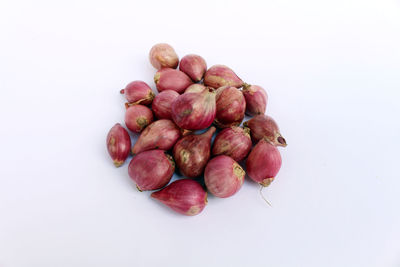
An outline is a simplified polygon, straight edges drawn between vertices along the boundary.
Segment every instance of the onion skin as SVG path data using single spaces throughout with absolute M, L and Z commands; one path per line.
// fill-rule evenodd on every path
M 241 161 L 247 156 L 250 151 L 252 147 L 252 142 L 250 136 L 250 131 L 248 127 L 244 129 L 236 126 L 232 126 L 223 130 L 215 137 L 213 146 L 212 151 L 212 156 L 221 155 L 225 155 L 230 157 L 236 161 Z
M 147 105 L 151 104 L 155 96 L 155 95 L 150 86 L 145 83 L 146 82 L 140 81 L 134 81 L 130 83 L 124 88 L 125 89 L 120 90 L 120 93 L 125 95 L 125 97 L 129 103 Z
M 199 93 L 186 93 L 180 96 L 173 102 L 172 107 L 172 117 L 174 121 L 180 128 L 188 130 L 199 130 L 204 129 L 210 126 L 214 120 L 216 115 L 216 111 L 215 92 L 212 88 L 207 88 Z
M 177 70 L 169 68 L 164 68 L 158 71 L 157 71 L 154 77 L 154 81 L 156 85 L 158 92 L 161 92 L 165 90 L 173 90 L 181 94 L 186 90 L 186 88 L 190 86 L 193 82 L 184 72 Z
M 173 156 L 178 167 L 181 173 L 185 176 L 190 178 L 194 178 L 200 176 L 203 172 L 206 165 L 210 157 L 211 143 L 212 136 L 216 130 L 215 127 L 211 127 L 208 131 L 202 134 L 198 135 L 188 135 L 179 140 L 175 145 L 173 151 Z
M 155 115 L 158 119 L 168 119 L 172 120 L 171 110 L 172 106 L 172 104 L 174 101 L 179 95 L 180 94 L 175 91 L 171 90 L 165 90 L 158 94 L 154 99 L 152 105 L 152 109 Z
M 151 49 L 149 53 L 149 59 L 152 66 L 158 70 L 162 68 L 171 68 L 175 69 L 178 66 L 179 62 L 179 58 L 171 45 L 164 43 L 160 43 L 155 45 L 151 48 Z
M 129 107 L 128 107 L 125 114 L 125 123 L 128 129 L 134 132 L 139 133 L 150 124 L 153 122 L 153 114 L 151 110 L 147 107 L 143 105 L 134 105 Z
M 189 216 L 193 216 L 199 214 L 203 210 L 207 203 L 207 193 L 198 182 L 190 179 L 183 179 L 175 181 L 158 192 L 152 192 L 151 196 L 164 204 L 169 207 L 173 210 L 181 214 Z
M 129 155 L 131 147 L 131 140 L 129 134 L 127 130 L 120 125 L 122 124 L 117 123 L 112 127 L 108 133 L 106 140 L 107 148 L 109 154 L 113 162 L 116 167 L 120 167 L 125 161 Z
M 170 181 L 175 169 L 175 165 L 172 157 L 162 150 L 148 150 L 150 151 L 145 151 L 133 157 L 128 167 L 128 172 L 131 179 L 135 182 L 137 187 L 139 191 L 155 190 L 164 187 Z
M 224 86 L 217 89 L 216 94 L 216 116 L 215 123 L 219 128 L 223 128 L 240 125 L 244 117 L 246 108 L 246 102 L 242 92 L 235 87 L 228 86 Z
M 266 140 L 262 138 L 252 150 L 249 155 L 246 162 L 246 168 L 248 176 L 253 180 L 258 183 L 265 187 L 269 185 L 274 179 L 280 169 L 282 161 L 280 153 L 278 149 L 273 145 Z
M 201 81 L 207 69 L 207 65 L 205 61 L 201 56 L 193 54 L 190 54 L 185 56 L 181 59 L 179 66 L 179 69 L 188 75 L 192 80 L 196 82 Z
M 233 71 L 233 70 L 228 67 L 224 65 L 215 65 L 206 71 L 206 72 L 204 76 L 204 85 L 209 86 L 214 88 L 218 88 L 224 86 L 232 86 L 238 88 L 242 87 L 244 83 L 243 82 Z
M 184 93 L 197 93 L 201 92 L 205 89 L 208 88 L 202 84 L 193 84 L 186 88 L 186 89 Z
M 147 127 L 141 134 L 132 149 L 132 154 L 137 154 L 143 151 L 157 149 L 167 150 L 171 149 L 181 136 L 181 130 L 170 120 L 162 119 L 154 122 Z
M 210 160 L 205 168 L 205 172 L 204 177 L 206 186 L 208 190 L 214 195 L 218 197 L 223 198 L 229 197 L 236 193 L 241 187 L 244 182 L 245 172 L 239 164 L 231 158 L 224 155 L 220 155 Z
M 268 96 L 265 90 L 261 87 L 257 85 L 251 85 L 245 84 L 243 87 L 242 91 L 244 96 L 246 100 L 246 114 L 253 116 L 265 113 L 268 99 Z
M 287 146 L 286 140 L 284 139 L 279 131 L 279 127 L 272 117 L 263 114 L 261 115 L 257 115 L 248 121 L 244 122 L 244 126 L 250 128 L 251 136 L 253 142 L 257 142 L 263 138 L 268 140 L 272 144 L 276 146 L 280 146 L 285 147 Z

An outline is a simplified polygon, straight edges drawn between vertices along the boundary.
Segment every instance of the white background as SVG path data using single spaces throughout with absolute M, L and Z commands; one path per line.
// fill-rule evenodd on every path
M 213 266 L 396 267 L 400 266 L 400 177 L 399 173 L 400 129 L 400 1 L 337 0 L 333 1 L 231 1 L 227 3 L 216 1 L 0 1 L 0 117 L 1 121 L 0 184 L 0 267 L 109 266 Z M 258 185 L 247 180 L 239 193 L 228 199 L 209 198 L 209 203 L 203 213 L 192 218 L 176 214 L 150 198 L 148 192 L 139 193 L 127 175 L 127 164 L 118 169 L 114 168 L 106 151 L 105 136 L 115 122 L 123 122 L 124 102 L 119 90 L 132 80 L 141 79 L 151 84 L 154 71 L 147 59 L 149 49 L 157 42 L 167 42 L 173 45 L 180 56 L 190 53 L 202 54 L 210 66 L 217 63 L 229 65 L 245 82 L 262 85 L 269 94 L 267 113 L 276 119 L 289 146 L 282 150 L 283 166 L 275 181 L 264 193 L 274 207 L 268 207 L 260 198 Z

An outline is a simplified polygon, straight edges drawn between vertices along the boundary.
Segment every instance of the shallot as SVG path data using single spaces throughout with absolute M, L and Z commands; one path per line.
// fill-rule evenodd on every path
M 243 125 L 250 128 L 251 136 L 253 142 L 257 142 L 264 138 L 276 146 L 283 146 L 283 147 L 287 146 L 286 140 L 283 137 L 280 132 L 277 124 L 272 117 L 263 114 L 261 115 L 257 115 L 248 121 L 244 122 Z
M 247 156 L 250 151 L 252 147 L 252 142 L 250 136 L 250 132 L 249 128 L 243 128 L 235 126 L 231 126 L 233 127 L 226 128 L 219 133 L 214 140 L 212 151 L 212 156 L 219 155 L 224 155 L 229 156 L 236 161 L 241 161 Z
M 179 59 L 174 49 L 168 44 L 164 43 L 160 43 L 153 46 L 150 51 L 149 56 L 150 61 L 154 68 L 158 70 L 165 67 L 170 68 L 174 68 L 174 69 L 178 66 L 179 62 Z
M 242 87 L 243 83 L 243 81 L 235 74 L 233 70 L 228 67 L 224 65 L 215 65 L 206 71 L 206 72 L 204 76 L 204 85 L 209 86 L 214 88 L 218 88 L 224 86 L 233 86 L 238 88 Z
M 128 106 L 126 110 L 125 117 L 125 123 L 128 129 L 134 132 L 140 133 L 138 132 L 140 132 L 146 127 L 153 122 L 153 114 L 151 110 L 147 107 L 143 105 L 135 105 L 131 106 Z
M 180 94 L 175 91 L 171 90 L 165 90 L 158 94 L 154 99 L 152 105 L 152 109 L 155 115 L 158 119 L 170 119 L 171 121 L 172 117 L 171 112 L 172 104 L 174 101 L 179 95 Z
M 201 56 L 192 54 L 190 54 L 185 56 L 181 59 L 179 66 L 179 69 L 188 75 L 192 80 L 196 82 L 201 81 L 207 69 L 207 65 L 205 61 Z
M 181 132 L 179 128 L 170 120 L 165 119 L 161 119 L 154 122 L 148 126 L 146 128 L 141 134 L 132 149 L 132 154 L 137 154 L 143 151 L 154 149 L 158 149 L 167 150 L 171 149 L 181 136 Z
M 134 81 L 130 83 L 124 88 L 125 89 L 120 90 L 120 93 L 125 95 L 126 98 L 129 103 L 147 105 L 151 104 L 155 96 L 152 90 L 149 85 L 142 81 Z
M 245 172 L 239 164 L 231 158 L 224 155 L 220 155 L 210 160 L 207 165 L 205 169 L 204 177 L 206 186 L 209 191 L 214 195 L 221 198 L 225 198 L 231 196 L 237 192 L 241 187 L 244 181 Z
M 150 150 L 148 151 L 144 151 L 133 157 L 128 167 L 128 172 L 131 179 L 135 182 L 137 187 L 139 191 L 154 190 L 159 189 L 167 185 L 171 178 L 173 174 L 175 169 L 175 165 L 173 160 L 171 156 L 162 150 Z
M 210 157 L 211 139 L 215 131 L 215 127 L 210 127 L 209 130 L 202 134 L 197 135 L 193 134 L 185 136 L 176 143 L 173 150 L 173 156 L 180 171 L 183 175 L 187 177 L 192 178 L 200 176 L 203 172 L 206 165 Z
M 219 128 L 223 128 L 240 125 L 245 115 L 246 106 L 246 102 L 242 92 L 235 87 L 228 86 L 224 86 L 217 89 L 216 94 L 216 116 L 215 123 Z
M 247 114 L 251 116 L 262 114 L 265 114 L 268 98 L 267 94 L 263 88 L 257 85 L 253 85 L 245 84 L 243 87 L 242 91 L 244 96 L 246 100 L 246 114 Z
M 174 121 L 180 128 L 188 130 L 197 130 L 204 129 L 210 126 L 214 120 L 216 115 L 216 111 L 215 92 L 212 88 L 205 88 L 202 92 L 194 93 L 185 93 L 181 95 L 173 102 L 172 107 L 172 117 Z
M 262 138 L 252 150 L 249 155 L 246 162 L 246 167 L 247 173 L 250 178 L 256 182 L 260 183 L 262 186 L 266 187 L 272 182 L 279 171 L 282 163 L 281 156 L 278 149 L 273 145 L 266 140 Z
M 181 94 L 185 91 L 187 87 L 194 83 L 193 82 L 184 72 L 170 68 L 164 68 L 160 70 L 154 75 L 154 81 L 156 85 L 158 91 L 161 92 L 165 90 L 173 90 Z
M 106 139 L 107 149 L 110 156 L 113 161 L 114 165 L 117 167 L 121 166 L 124 163 L 128 156 L 131 148 L 131 140 L 129 134 L 126 129 L 121 126 L 121 124 L 117 123 L 110 130 L 108 134 Z
M 161 190 L 151 194 L 151 197 L 158 200 L 169 207 L 173 210 L 181 214 L 191 216 L 199 214 L 203 210 L 207 203 L 207 193 L 198 182 L 190 179 L 183 179 L 175 181 Z

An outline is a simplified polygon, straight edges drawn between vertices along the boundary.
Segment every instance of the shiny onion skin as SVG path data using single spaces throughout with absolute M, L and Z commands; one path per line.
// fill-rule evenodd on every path
M 143 151 L 157 149 L 167 150 L 171 149 L 181 136 L 181 131 L 171 120 L 161 119 L 163 120 L 158 120 L 149 125 L 141 134 L 132 149 L 132 154 L 137 154 Z
M 207 70 L 204 76 L 204 85 L 209 86 L 214 88 L 218 88 L 224 86 L 232 86 L 238 88 L 242 87 L 244 83 L 243 82 L 233 71 L 233 70 L 228 67 L 224 65 L 215 65 L 213 66 Z
M 221 155 L 225 155 L 230 157 L 236 161 L 241 161 L 247 156 L 250 151 L 252 147 L 252 142 L 250 136 L 250 131 L 248 127 L 244 129 L 236 126 L 231 126 L 233 127 L 226 128 L 219 132 L 215 138 L 212 150 L 212 155 L 214 156 Z
M 215 118 L 216 112 L 215 91 L 211 88 L 207 88 L 201 92 L 197 93 L 185 93 L 181 95 L 173 102 L 172 107 L 172 116 L 173 120 L 180 128 L 188 130 L 199 130 L 207 128 L 211 125 Z
M 125 161 L 129 155 L 131 147 L 131 140 L 129 134 L 127 130 L 120 125 L 122 124 L 116 123 L 110 130 L 108 134 L 106 139 L 107 149 L 110 156 L 113 162 L 116 167 L 120 167 Z
M 273 145 L 266 140 L 262 138 L 252 150 L 249 155 L 246 162 L 246 168 L 248 176 L 253 180 L 258 183 L 265 187 L 269 185 L 274 179 L 280 169 L 282 161 L 280 153 L 278 149 Z
M 210 127 L 205 133 L 197 135 L 193 134 L 185 136 L 176 143 L 173 150 L 173 156 L 175 160 L 177 166 L 180 171 L 185 177 L 194 178 L 200 176 L 203 172 L 206 165 L 210 157 L 211 143 L 211 139 L 215 131 L 215 127 Z
M 124 95 L 128 103 L 147 105 L 151 104 L 155 96 L 152 90 L 149 85 L 142 81 L 134 81 L 130 83 L 123 89 L 119 92 Z
M 199 82 L 203 77 L 207 69 L 207 65 L 205 61 L 201 56 L 193 54 L 191 54 L 184 56 L 181 60 L 179 65 L 179 69 L 185 73 L 195 82 Z
M 190 86 L 193 82 L 184 72 L 177 70 L 169 68 L 164 68 L 156 72 L 154 77 L 154 81 L 156 85 L 158 92 L 161 92 L 167 90 L 173 90 L 181 94 L 186 90 L 186 88 Z
M 253 116 L 265 113 L 267 104 L 268 98 L 266 91 L 261 87 L 257 85 L 253 85 L 245 84 L 243 87 L 242 91 L 244 96 L 246 100 L 246 114 Z
M 244 181 L 245 172 L 239 164 L 231 158 L 225 155 L 221 155 L 211 159 L 208 163 L 205 169 L 204 178 L 206 186 L 209 192 L 218 197 L 223 198 L 229 197 L 236 193 L 241 187 Z
M 179 95 L 180 94 L 175 91 L 171 90 L 165 90 L 158 94 L 154 99 L 152 105 L 152 109 L 155 115 L 158 119 L 167 119 L 172 120 L 171 110 L 172 106 L 172 104 L 174 101 Z
M 127 107 L 125 115 L 125 123 L 128 129 L 134 132 L 139 133 L 150 124 L 153 122 L 153 114 L 151 110 L 147 107 L 143 105 L 133 105 Z
M 171 45 L 164 43 L 160 43 L 155 45 L 151 48 L 151 49 L 149 53 L 149 59 L 152 66 L 158 70 L 162 68 L 171 68 L 175 69 L 178 66 L 179 62 L 179 58 Z
M 162 150 L 148 150 L 140 153 L 133 157 L 128 167 L 128 172 L 131 179 L 135 182 L 137 187 L 139 191 L 155 190 L 164 187 L 170 181 L 175 169 L 175 165 L 172 157 Z
M 207 193 L 198 182 L 190 179 L 182 179 L 173 182 L 161 190 L 151 194 L 151 197 L 159 201 L 169 207 L 173 210 L 181 214 L 189 216 L 193 216 L 198 214 L 203 211 L 204 208 L 207 204 Z
M 246 102 L 242 92 L 235 87 L 228 86 L 224 86 L 217 89 L 216 94 L 216 118 L 214 123 L 220 128 L 224 128 L 232 126 L 236 126 L 240 125 L 245 115 L 246 106 Z

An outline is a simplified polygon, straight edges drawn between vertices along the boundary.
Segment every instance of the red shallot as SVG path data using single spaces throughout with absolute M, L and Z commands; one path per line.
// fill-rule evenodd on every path
M 150 150 L 148 151 L 144 151 L 133 157 L 128 167 L 128 172 L 131 179 L 135 182 L 137 187 L 139 191 L 154 190 L 159 189 L 165 186 L 170 180 L 173 174 L 175 169 L 175 165 L 173 160 L 171 156 L 162 150 Z
M 206 186 L 209 191 L 214 195 L 221 198 L 225 198 L 231 196 L 237 192 L 241 187 L 244 181 L 245 172 L 239 164 L 231 158 L 224 155 L 220 155 L 210 160 L 207 165 L 205 169 L 204 177 Z
M 121 126 L 121 124 L 117 123 L 110 130 L 108 134 L 106 139 L 107 149 L 110 156 L 113 161 L 114 165 L 117 167 L 121 166 L 124 163 L 128 156 L 131 148 L 131 140 L 129 134 L 126 129 Z
M 190 179 L 183 179 L 175 181 L 161 190 L 153 193 L 150 196 L 156 199 L 180 214 L 191 216 L 199 214 L 203 210 L 207 203 L 207 193 L 198 182 Z

